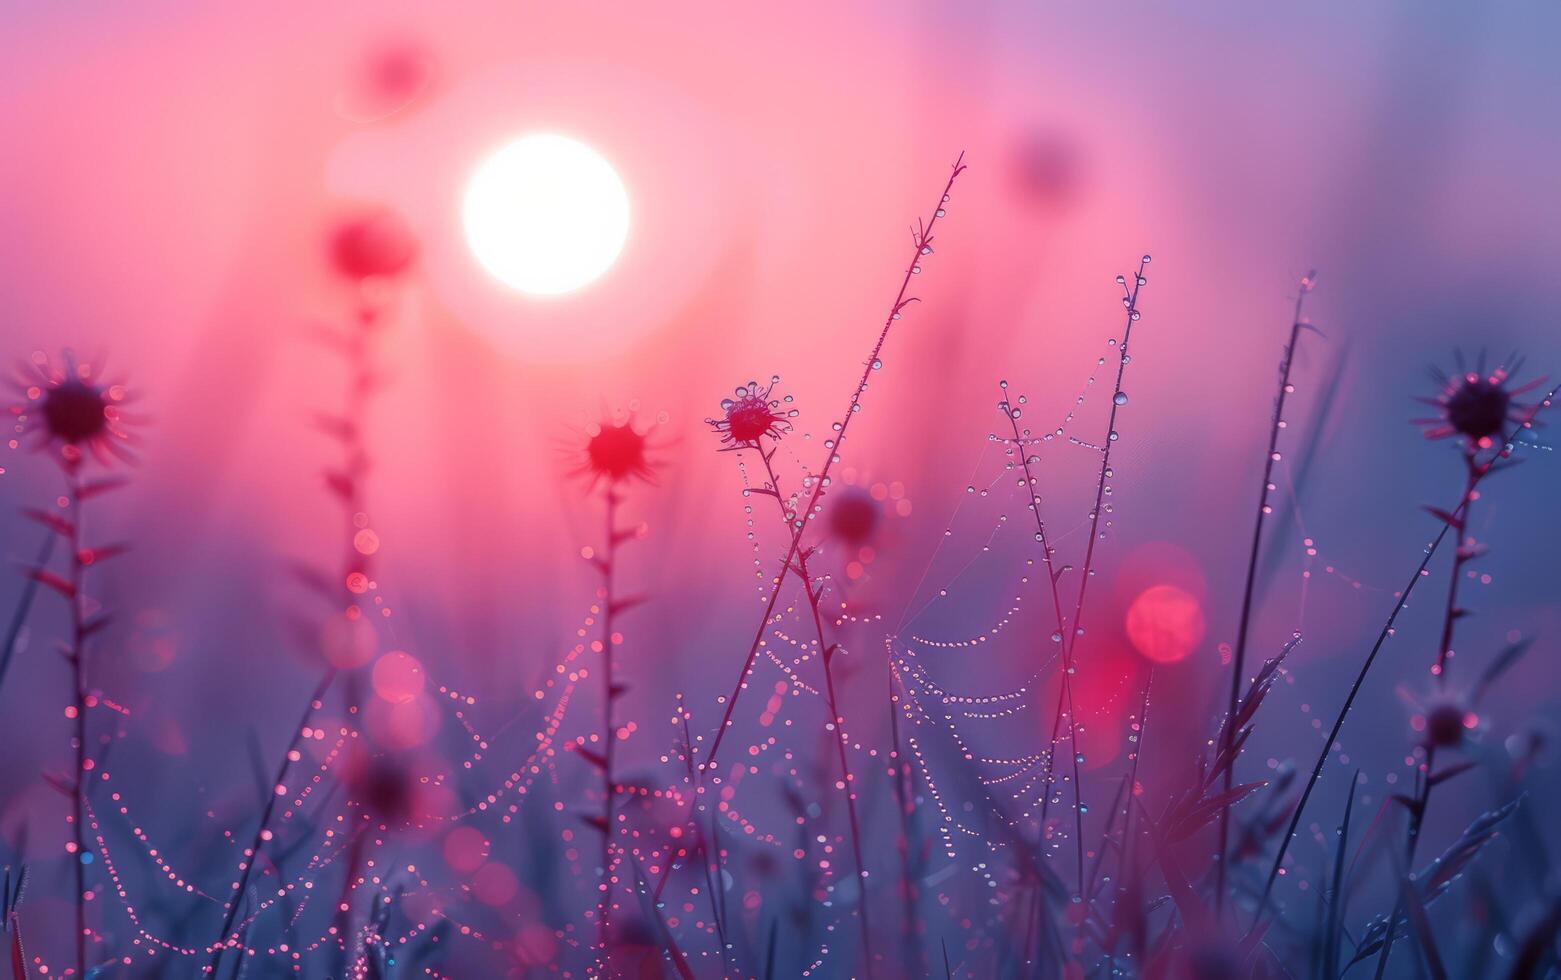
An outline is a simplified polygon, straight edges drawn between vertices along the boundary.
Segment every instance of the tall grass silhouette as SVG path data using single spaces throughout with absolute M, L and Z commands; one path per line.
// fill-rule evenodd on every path
M 875 483 L 844 465 L 844 441 L 912 295 L 965 164 L 960 156 L 912 239 L 911 260 L 818 466 L 793 462 L 807 417 L 774 377 L 739 385 L 705 423 L 740 474 L 763 611 L 741 663 L 700 639 L 730 625 L 722 605 L 686 586 L 670 546 L 625 551 L 648 527 L 625 516 L 644 499 L 718 508 L 710 487 L 667 480 L 635 418 L 618 413 L 589 426 L 574 463 L 592 519 L 578 553 L 590 563 L 591 594 L 578 618 L 555 622 L 545 608 L 519 626 L 518 647 L 559 644 L 527 691 L 465 690 L 437 626 L 383 655 L 379 541 L 367 509 L 374 462 L 367 423 L 381 386 L 384 334 L 419 247 L 399 218 L 377 208 L 354 215 L 329 241 L 330 258 L 351 302 L 350 318 L 328 337 L 347 368 L 341 406 L 316 418 L 334 452 L 323 482 L 340 522 L 321 558 L 297 565 L 295 577 L 321 602 L 305 631 L 319 670 L 278 758 L 251 746 L 258 800 L 210 793 L 199 773 L 190 799 L 144 800 L 142 772 L 107 764 L 110 748 L 145 734 L 142 704 L 160 705 L 164 687 L 132 700 L 99 689 L 98 664 L 122 646 L 97 596 L 102 566 L 126 549 L 88 533 L 98 500 L 129 481 L 113 469 L 131 458 L 129 395 L 93 361 L 35 355 L 22 378 L 17 422 L 64 482 L 54 506 L 26 509 L 49 545 L 28 565 L 3 655 L 8 666 L 26 628 L 43 624 L 33 593 L 65 600 L 60 652 L 69 671 L 70 772 L 40 777 L 69 801 L 63 882 L 33 883 L 40 858 L 25 832 L 5 835 L 0 905 L 16 977 L 131 975 L 396 977 L 907 976 L 1333 978 L 1357 974 L 1542 976 L 1555 969 L 1561 912 L 1542 809 L 1545 737 L 1536 730 L 1489 743 L 1494 692 L 1538 642 L 1511 629 L 1495 640 L 1470 615 L 1492 477 L 1545 448 L 1538 431 L 1557 389 L 1518 380 L 1521 360 L 1464 362 L 1437 380 L 1424 433 L 1456 451 L 1460 493 L 1426 510 L 1437 526 L 1346 679 L 1313 723 L 1320 744 L 1285 745 L 1282 713 L 1297 677 L 1331 670 L 1297 628 L 1279 642 L 1263 638 L 1271 576 L 1299 511 L 1290 449 L 1312 274 L 1299 280 L 1264 438 L 1260 487 L 1238 584 L 1203 601 L 1235 624 L 1229 666 L 1112 658 L 1135 638 L 1130 605 L 1093 580 L 1117 578 L 1111 541 L 1123 448 L 1159 439 L 1151 397 L 1128 399 L 1126 369 L 1140 345 L 1148 254 L 1111 290 L 1123 317 L 1085 385 L 1110 401 L 1076 400 L 1061 425 L 1044 424 L 1051 398 L 999 381 L 999 412 L 928 553 L 897 545 L 878 523 L 912 477 Z M 1404 789 L 1338 749 L 1345 725 L 1428 578 L 1446 571 L 1432 655 L 1414 659 Z M 424 695 L 448 727 L 413 753 L 382 739 L 368 709 Z M 645 621 L 667 645 L 625 662 L 624 626 Z M 1330 759 L 1351 781 L 1333 798 L 1317 792 Z M 1455 825 L 1446 792 L 1453 782 L 1473 802 Z M 1140 497 L 1131 512 L 1152 531 L 1162 516 Z M 1070 522 L 1058 504 L 1070 489 L 1088 503 Z M 725 741 L 751 722 L 765 733 L 736 749 Z M 674 684 L 675 668 L 696 671 L 718 686 Z M 1302 569 L 1326 564 L 1304 529 Z M 1261 743 L 1269 760 L 1261 779 L 1245 755 Z M 1086 758 L 1086 740 L 1101 732 L 1100 758 Z M 1248 649 L 1266 657 L 1248 677 Z

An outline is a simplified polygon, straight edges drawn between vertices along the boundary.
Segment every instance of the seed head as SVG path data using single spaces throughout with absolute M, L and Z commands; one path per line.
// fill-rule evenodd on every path
M 395 212 L 381 208 L 362 213 L 343 222 L 334 232 L 331 242 L 331 254 L 337 270 L 346 278 L 356 281 L 372 278 L 393 278 L 404 272 L 418 256 L 419 245 L 410 228 Z
M 1458 373 L 1449 376 L 1433 370 L 1433 376 L 1442 388 L 1437 397 L 1419 399 L 1437 409 L 1436 417 L 1416 420 L 1430 439 L 1461 438 L 1472 449 L 1484 449 L 1504 440 L 1511 429 L 1520 424 L 1522 406 L 1515 401 L 1516 396 L 1539 385 L 1542 379 L 1514 388 L 1509 386 L 1512 370 L 1503 365 L 1487 372 L 1482 367 L 1466 371 L 1461 364 Z
M 353 798 L 376 820 L 388 826 L 403 824 L 413 815 L 416 792 L 412 777 L 403 761 L 390 755 L 361 753 L 354 757 L 347 774 L 348 785 Z
M 847 487 L 836 495 L 828 515 L 828 527 L 835 537 L 851 545 L 862 545 L 871 539 L 877 528 L 881 516 L 879 504 L 869 492 L 859 487 Z
M 595 480 L 604 479 L 612 484 L 633 477 L 649 480 L 651 469 L 646 456 L 647 438 L 636 430 L 630 421 L 598 425 L 587 441 L 583 470 Z
M 1462 743 L 1468 729 L 1473 727 L 1477 718 L 1461 701 L 1449 699 L 1439 701 L 1429 706 L 1425 714 L 1425 740 L 1428 745 L 1445 748 L 1456 747 Z
M 791 428 L 789 420 L 798 414 L 797 410 L 784 408 L 781 400 L 771 399 L 770 395 L 779 377 L 775 375 L 770 385 L 761 387 L 757 381 L 751 381 L 746 385 L 737 387 L 732 398 L 723 399 L 721 403 L 722 416 L 705 420 L 721 437 L 722 442 L 729 450 L 758 446 L 761 439 L 767 437 L 777 440 Z M 790 404 L 792 397 L 788 395 L 783 400 Z
M 122 385 L 103 383 L 93 365 L 77 363 L 73 355 L 67 351 L 57 367 L 43 353 L 35 354 L 19 385 L 27 402 L 14 408 L 13 412 L 24 419 L 28 429 L 36 434 L 38 447 L 56 447 L 67 464 L 79 463 L 86 449 L 106 463 L 113 457 L 128 461 L 131 457 L 124 444 L 129 440 L 121 407 L 128 397 Z

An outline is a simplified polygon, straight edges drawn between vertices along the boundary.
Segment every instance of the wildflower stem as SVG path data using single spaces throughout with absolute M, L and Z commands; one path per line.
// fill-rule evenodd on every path
M 253 838 L 240 867 L 240 876 L 227 903 L 224 921 L 218 941 L 214 946 L 209 971 L 215 978 L 224 951 L 237 944 L 239 938 L 234 932 L 234 926 L 243 896 L 247 890 L 252 869 L 258 861 L 265 842 L 270 838 L 271 824 L 277 803 L 285 793 L 276 792 L 286 786 L 286 777 L 293 758 L 315 712 L 321 708 L 325 696 L 337 672 L 336 667 L 327 667 L 308 700 L 299 723 L 294 729 L 286 750 L 283 754 Z
M 1255 591 L 1258 565 L 1265 519 L 1271 509 L 1269 500 L 1273 485 L 1273 470 L 1278 458 L 1278 443 L 1287 397 L 1291 390 L 1290 377 L 1301 329 L 1303 305 L 1315 279 L 1314 272 L 1302 277 L 1294 306 L 1292 322 L 1281 365 L 1279 384 L 1271 423 L 1258 504 L 1250 546 L 1237 633 L 1234 645 L 1227 717 L 1235 717 L 1245 673 L 1245 655 Z M 1215 896 L 1217 916 L 1223 914 L 1228 857 L 1230 807 L 1228 803 L 1221 808 L 1218 850 L 1216 860 L 1216 881 Z M 1224 774 L 1224 792 L 1229 795 L 1234 781 L 1235 760 L 1231 761 Z M 1230 725 L 1226 725 L 1227 750 L 1235 729 Z
M 858 888 L 859 924 L 868 977 L 873 976 L 874 966 L 867 897 L 867 872 L 863 858 L 860 829 L 856 807 L 855 783 L 848 760 L 843 716 L 838 706 L 832 668 L 832 661 L 836 646 L 828 642 L 822 620 L 821 597 L 809 570 L 808 561 L 811 549 L 803 549 L 797 553 L 794 574 L 801 579 L 815 629 L 817 644 L 823 669 L 832 740 L 836 745 L 846 803 Z M 774 449 L 766 452 L 761 443 L 756 442 L 751 446 L 761 457 L 773 496 L 781 513 L 784 526 L 800 531 L 802 522 L 798 514 L 788 506 L 772 463 Z
M 704 766 L 713 767 L 721 744 L 731 723 L 736 703 L 747 682 L 778 600 L 784 577 L 784 570 L 795 559 L 804 531 L 828 482 L 828 477 L 851 420 L 857 412 L 872 372 L 895 321 L 915 298 L 907 295 L 911 278 L 919 271 L 921 258 L 930 251 L 933 227 L 944 212 L 954 182 L 965 168 L 962 153 L 955 163 L 932 215 L 919 225 L 913 236 L 914 242 L 913 256 L 906 270 L 900 287 L 857 384 L 842 420 L 835 429 L 835 434 L 799 526 L 792 532 L 790 544 L 782 563 L 782 572 L 773 582 L 769 598 L 731 695 L 727 698 L 722 720 L 714 735 Z
M 1454 553 L 1434 674 L 1439 687 L 1445 689 L 1447 668 L 1456 625 L 1463 612 L 1458 606 L 1457 598 L 1464 566 L 1474 555 L 1472 538 L 1466 537 L 1473 501 L 1478 497 L 1476 487 L 1483 475 L 1483 468 L 1473 447 L 1466 444 L 1463 455 L 1466 473 L 1459 524 L 1455 529 L 1460 539 Z M 1406 870 L 1412 867 L 1434 784 L 1432 778 L 1437 745 L 1427 739 L 1422 770 L 1416 773 L 1417 792 L 1414 806 L 1409 813 L 1403 863 Z M 1397 923 L 1405 911 L 1405 892 L 1400 888 L 1387 928 L 1375 973 L 1377 980 L 1384 976 L 1394 943 Z
M 1006 394 L 1001 406 L 1013 432 L 1014 445 L 1019 454 L 1028 500 L 1037 528 L 1036 537 L 1042 547 L 1043 557 L 1051 592 L 1058 641 L 1062 643 L 1067 631 L 1062 605 L 1059 582 L 1062 571 L 1056 568 L 1053 563 L 1054 551 L 1048 539 L 1045 523 L 1040 513 L 1040 500 L 1036 490 L 1036 479 L 1031 470 L 1031 460 L 1019 430 L 1016 411 L 1007 400 Z M 1049 807 L 1053 780 L 1055 755 L 1064 707 L 1068 707 L 1070 747 L 1077 756 L 1074 734 L 1069 672 L 1065 672 L 1059 689 L 1058 704 L 1054 714 L 1053 730 L 1046 751 L 1046 767 L 1043 787 L 1041 827 L 1043 834 Z M 1084 888 L 1080 855 L 1080 890 Z M 1077 768 L 1075 764 L 1075 782 L 1077 779 Z
M 616 525 L 616 518 L 619 496 L 610 484 L 606 493 L 605 521 L 606 535 L 606 557 L 599 565 L 603 578 L 602 646 L 603 658 L 603 744 L 601 753 L 604 800 L 602 859 L 602 878 L 598 908 L 597 937 L 603 964 L 610 972 L 609 937 L 609 919 L 612 902 L 612 877 L 614 860 L 612 846 L 615 793 L 613 778 L 614 745 L 616 738 L 613 716 L 613 709 L 617 694 L 614 684 L 614 647 L 613 624 L 615 612 L 614 577 L 617 550 L 620 538 Z
M 1080 898 L 1085 886 L 1083 826 L 1083 802 L 1079 765 L 1079 745 L 1077 739 L 1077 715 L 1073 697 L 1071 680 L 1076 668 L 1076 645 L 1082 630 L 1082 619 L 1089 580 L 1092 576 L 1094 551 L 1100 537 L 1099 527 L 1104 495 L 1110 467 L 1111 449 L 1115 442 L 1115 421 L 1119 407 L 1116 394 L 1121 392 L 1128 356 L 1131 328 L 1140 316 L 1136 303 L 1141 289 L 1145 282 L 1144 272 L 1149 258 L 1146 254 L 1141 261 L 1130 289 L 1124 286 L 1125 325 L 1118 353 L 1118 364 L 1094 503 L 1090 516 L 1090 531 L 1077 600 L 1071 619 L 1072 629 L 1065 634 L 1063 692 L 1069 719 L 1069 737 L 1072 761 L 1077 868 Z M 1053 772 L 1048 768 L 1048 780 Z
M 85 816 L 86 776 L 88 761 L 86 716 L 87 700 L 84 657 L 87 633 L 83 605 L 84 562 L 82 497 L 78 462 L 66 463 L 65 473 L 70 510 L 70 590 L 69 597 L 71 644 L 68 657 L 72 667 L 74 700 L 73 737 L 75 752 L 73 791 L 74 812 L 72 825 L 74 840 L 73 858 L 75 913 L 74 948 L 77 977 L 85 976 L 86 914 L 85 877 L 86 837 L 84 823 Z
M 355 548 L 354 537 L 359 528 L 356 516 L 364 510 L 362 484 L 368 470 L 368 454 L 361 427 L 374 381 L 371 343 L 380 324 L 380 308 L 366 297 L 360 301 L 356 314 L 357 328 L 347 336 L 345 355 L 350 373 L 344 410 L 342 436 L 342 479 L 332 482 L 345 519 L 346 543 L 340 582 L 345 584 L 355 572 L 368 573 L 368 557 Z M 315 713 L 323 708 L 323 701 L 338 673 L 337 667 L 328 664 L 314 688 L 280 762 L 250 848 L 240 866 L 240 878 L 227 905 L 223 926 L 212 956 L 210 971 L 216 977 L 223 953 L 240 942 L 233 928 L 253 869 L 269 836 L 277 802 L 283 794 L 276 791 L 286 786 L 287 773 Z M 345 698 L 349 709 L 356 701 L 357 677 L 349 676 Z M 355 605 L 357 596 L 348 589 L 345 593 L 347 605 Z M 347 868 L 349 883 L 354 867 Z
M 1307 804 L 1344 722 L 1377 656 L 1388 637 L 1392 635 L 1397 618 L 1404 609 L 1417 582 L 1424 576 L 1431 561 L 1452 528 L 1452 524 L 1444 519 L 1436 536 L 1426 547 L 1423 556 L 1414 573 L 1398 597 L 1383 627 L 1365 659 L 1313 767 L 1278 849 L 1254 913 L 1248 936 L 1252 935 L 1266 911 L 1273 887 Z M 1495 466 L 1494 461 L 1485 466 L 1449 516 L 1461 523 L 1470 495 Z M 1537 413 L 1551 405 L 1558 389 L 1553 387 L 1540 402 L 1529 410 L 1518 426 L 1519 431 L 1531 429 Z M 1513 449 L 1510 443 L 1497 454 L 1496 460 L 1508 459 Z
M 733 972 L 730 960 L 730 948 L 724 915 L 718 897 L 717 881 L 720 877 L 719 837 L 714 810 L 709 812 L 711 828 L 708 837 L 698 821 L 696 813 L 690 812 L 691 823 L 699 842 L 706 882 L 706 892 L 717 933 L 723 967 L 723 976 L 730 976 Z M 685 764 L 688 778 L 694 790 L 696 801 L 703 798 L 705 792 L 701 772 L 693 763 L 693 746 L 689 723 L 689 713 L 683 703 L 683 696 L 678 694 L 678 716 L 683 730 Z M 703 805 L 696 802 L 695 810 Z
M 896 805 L 901 825 L 897 849 L 901 860 L 904 945 L 902 952 L 907 977 L 925 972 L 925 957 L 920 954 L 919 944 L 918 891 L 911 856 L 913 833 L 913 802 L 914 778 L 909 763 L 905 758 L 900 736 L 899 719 L 900 706 L 895 691 L 896 674 L 891 653 L 888 663 L 888 689 L 891 737 L 893 753 L 893 774 Z

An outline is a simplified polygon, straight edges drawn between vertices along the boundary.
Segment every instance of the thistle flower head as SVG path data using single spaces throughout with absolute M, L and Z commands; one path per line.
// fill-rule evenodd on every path
M 1414 711 L 1409 720 L 1411 726 L 1426 747 L 1453 748 L 1460 746 L 1471 733 L 1479 728 L 1480 720 L 1474 701 L 1462 692 L 1438 689 L 1427 695 L 1418 695 L 1401 688 L 1400 695 Z
M 797 416 L 798 410 L 784 407 L 793 400 L 789 395 L 782 399 L 772 399 L 771 394 L 779 378 L 777 374 L 768 386 L 761 386 L 756 380 L 735 388 L 733 397 L 723 399 L 720 405 L 722 413 L 719 417 L 705 420 L 721 437 L 722 442 L 729 450 L 757 446 L 762 438 L 778 439 L 792 427 L 788 420 Z
M 635 429 L 631 421 L 595 424 L 588 431 L 584 462 L 580 470 L 591 476 L 593 482 L 604 479 L 611 483 L 616 483 L 632 477 L 648 480 L 652 472 L 647 456 L 647 437 Z
M 870 492 L 860 487 L 847 487 L 836 495 L 828 514 L 828 527 L 835 537 L 850 545 L 862 545 L 872 539 L 881 518 L 881 508 Z
M 26 402 L 12 409 L 36 435 L 38 447 L 57 447 L 64 462 L 73 465 L 81 461 L 88 449 L 102 462 L 132 459 L 126 444 L 130 439 L 122 407 L 128 397 L 123 385 L 106 383 L 101 378 L 101 370 L 88 363 L 78 363 L 70 352 L 66 352 L 57 366 L 42 352 L 34 355 L 19 383 Z
M 1512 429 L 1521 424 L 1525 407 L 1515 400 L 1517 396 L 1539 385 L 1542 378 L 1515 388 L 1510 383 L 1515 367 L 1501 365 L 1487 372 L 1482 365 L 1468 370 L 1460 363 L 1458 371 L 1450 376 L 1434 369 L 1433 374 L 1441 389 L 1437 397 L 1419 399 L 1437 409 L 1436 417 L 1415 420 L 1430 439 L 1461 438 L 1470 449 L 1484 449 L 1502 441 Z
M 1478 725 L 1478 717 L 1461 699 L 1449 698 L 1439 698 L 1427 707 L 1424 716 L 1424 738 L 1428 745 L 1445 748 L 1455 747 L 1462 743 L 1468 731 Z
M 331 256 L 338 272 L 353 282 L 376 278 L 394 278 L 404 272 L 417 258 L 419 245 L 410 228 L 400 216 L 385 207 L 363 212 L 342 222 L 333 233 L 330 243 Z
M 415 813 L 416 787 L 412 776 L 403 760 L 389 754 L 358 751 L 350 760 L 346 772 L 346 780 L 351 797 L 362 806 L 363 810 L 377 821 L 391 827 L 406 823 Z

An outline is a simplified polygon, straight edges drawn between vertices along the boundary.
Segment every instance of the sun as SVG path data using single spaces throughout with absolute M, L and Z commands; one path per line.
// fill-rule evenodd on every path
M 615 263 L 628 237 L 630 209 L 627 191 L 615 169 L 592 148 L 576 140 L 553 134 L 529 134 L 510 142 L 482 161 L 467 184 L 462 207 L 463 224 L 468 244 L 481 266 L 504 284 L 527 294 L 546 296 L 569 293 L 599 278 Z

